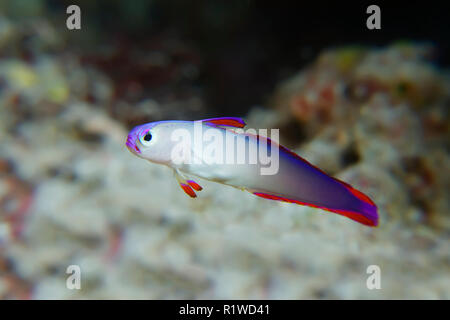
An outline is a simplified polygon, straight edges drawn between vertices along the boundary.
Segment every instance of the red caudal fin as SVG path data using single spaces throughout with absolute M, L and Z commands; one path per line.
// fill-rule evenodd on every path
M 349 210 L 337 209 L 329 208 L 308 203 L 292 199 L 285 198 L 280 196 L 265 193 L 257 192 L 251 192 L 257 196 L 267 199 L 286 202 L 298 204 L 308 206 L 325 210 L 331 212 L 339 214 L 347 217 L 362 224 L 372 227 L 378 226 L 378 217 L 375 206 L 369 207 L 364 206 L 360 213 L 355 211 Z
M 216 126 L 225 126 L 232 127 L 241 128 L 245 127 L 246 124 L 243 119 L 235 117 L 222 117 L 220 118 L 212 118 L 208 119 L 200 120 L 199 121 L 208 123 L 209 124 Z

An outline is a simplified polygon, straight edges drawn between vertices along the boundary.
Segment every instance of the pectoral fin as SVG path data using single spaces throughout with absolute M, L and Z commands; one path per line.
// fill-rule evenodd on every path
M 180 183 L 180 185 L 184 192 L 189 195 L 189 196 L 193 198 L 197 197 L 196 193 L 194 191 L 190 186 L 186 184 Z
M 194 181 L 192 180 L 187 180 L 187 182 L 191 188 L 192 186 L 192 188 L 197 191 L 201 191 L 203 188 L 198 184 Z
M 192 180 L 186 180 L 186 179 L 178 170 L 174 170 L 174 174 L 180 186 L 186 194 L 193 198 L 197 197 L 197 196 L 194 190 L 199 191 L 203 189 L 199 184 Z

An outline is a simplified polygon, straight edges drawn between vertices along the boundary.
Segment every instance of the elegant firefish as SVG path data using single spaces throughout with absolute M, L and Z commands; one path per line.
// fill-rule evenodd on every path
M 126 143 L 127 148 L 135 155 L 151 162 L 165 165 L 173 169 L 174 174 L 182 189 L 191 197 L 196 197 L 196 191 L 201 191 L 202 187 L 190 177 L 194 176 L 235 187 L 263 198 L 299 204 L 322 209 L 342 215 L 368 226 L 378 226 L 377 207 L 370 198 L 350 185 L 328 175 L 293 152 L 265 136 L 244 132 L 245 123 L 241 118 L 227 117 L 192 121 L 162 121 L 149 123 L 137 126 L 129 132 Z

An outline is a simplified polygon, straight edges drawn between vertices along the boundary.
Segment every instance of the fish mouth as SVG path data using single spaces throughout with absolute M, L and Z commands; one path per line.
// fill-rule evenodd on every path
M 129 135 L 126 142 L 126 146 L 132 153 L 136 153 L 140 154 L 141 152 L 138 147 L 132 140 L 130 136 Z

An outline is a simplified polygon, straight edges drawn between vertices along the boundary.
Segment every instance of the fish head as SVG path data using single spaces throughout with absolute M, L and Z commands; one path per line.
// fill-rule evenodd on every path
M 155 163 L 164 164 L 170 164 L 171 160 L 171 151 L 173 147 L 173 143 L 171 140 L 171 134 L 174 129 L 174 124 L 166 121 L 161 121 L 157 122 L 152 122 L 134 127 L 129 133 L 127 137 L 126 146 L 130 152 L 139 157 Z

